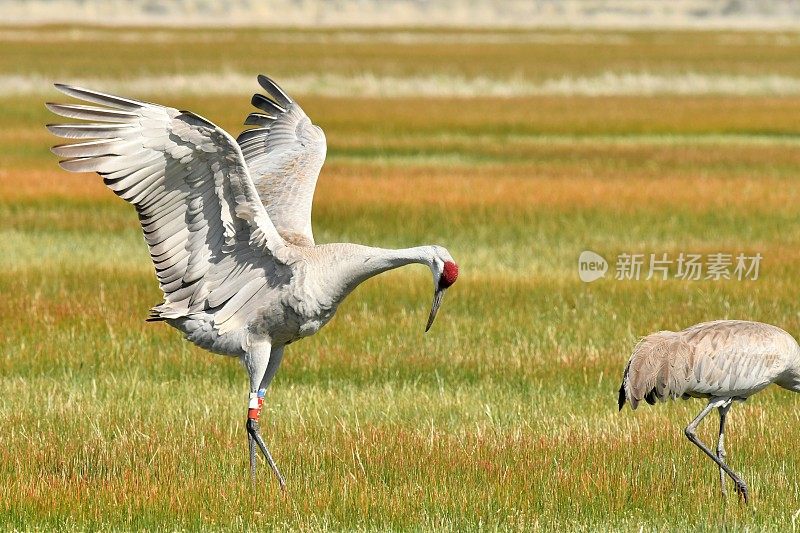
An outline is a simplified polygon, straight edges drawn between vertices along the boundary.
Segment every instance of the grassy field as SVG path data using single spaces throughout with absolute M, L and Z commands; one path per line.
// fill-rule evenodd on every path
M 615 72 L 800 77 L 800 35 L 731 33 L 360 31 L 157 30 L 50 27 L 0 29 L 0 363 L 0 529 L 205 529 L 696 530 L 793 529 L 800 506 L 799 396 L 771 389 L 732 409 L 727 437 L 730 464 L 752 487 L 749 509 L 718 497 L 717 469 L 683 437 L 682 429 L 703 405 L 699 400 L 617 413 L 616 396 L 623 365 L 639 335 L 721 317 L 760 320 L 800 333 L 796 287 L 800 281 L 800 124 L 800 95 L 769 92 L 744 96 L 728 94 L 468 97 L 299 94 L 284 86 L 327 133 L 329 152 L 315 199 L 314 223 L 317 242 L 349 241 L 389 247 L 435 242 L 447 246 L 462 268 L 430 334 L 422 335 L 431 294 L 430 275 L 424 267 L 402 269 L 370 280 L 353 294 L 321 334 L 289 347 L 262 414 L 265 437 L 289 482 L 285 496 L 263 468 L 256 488 L 247 479 L 245 423 L 246 375 L 238 362 L 195 349 L 167 326 L 143 321 L 160 296 L 135 215 L 92 175 L 69 175 L 58 168 L 44 124 L 54 120 L 42 104 L 56 95 L 45 87 L 30 95 L 2 89 L 12 79 L 132 81 L 230 71 L 253 76 L 253 82 L 222 95 L 182 94 L 160 85 L 139 96 L 196 112 L 238 133 L 259 71 L 281 78 L 332 74 L 410 77 L 438 72 L 452 76 L 540 80 Z M 577 257 L 586 248 L 612 259 L 619 253 L 758 252 L 764 256 L 758 281 L 614 281 L 612 274 L 590 285 L 578 281 Z M 710 442 L 715 437 L 716 417 L 710 417 L 700 436 Z

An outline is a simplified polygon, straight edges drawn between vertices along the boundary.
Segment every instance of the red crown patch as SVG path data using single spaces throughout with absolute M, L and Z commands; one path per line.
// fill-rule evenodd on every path
M 444 265 L 443 271 L 439 283 L 442 288 L 446 288 L 452 285 L 457 280 L 459 272 L 458 266 L 452 261 L 447 261 Z

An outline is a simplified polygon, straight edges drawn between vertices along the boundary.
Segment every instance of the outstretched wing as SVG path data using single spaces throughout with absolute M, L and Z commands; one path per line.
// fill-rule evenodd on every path
M 241 323 L 242 316 L 225 326 L 225 322 L 237 316 L 256 293 L 269 283 L 269 274 L 275 272 L 286 247 L 260 202 L 237 144 L 227 133 L 201 117 L 188 112 L 57 83 L 56 88 L 68 95 L 101 106 L 47 103 L 50 110 L 64 117 L 93 121 L 89 123 L 47 125 L 50 131 L 59 136 L 83 141 L 53 147 L 52 151 L 63 159 L 59 164 L 66 170 L 77 172 L 98 172 L 109 188 L 136 208 L 165 301 L 154 309 L 151 318 L 178 318 L 199 311 L 215 310 L 218 329 L 228 329 Z
M 277 230 L 286 241 L 300 245 L 314 245 L 311 223 L 312 202 L 318 176 L 326 156 L 326 141 L 323 131 L 313 124 L 301 108 L 274 81 L 260 74 L 258 81 L 269 95 L 255 94 L 252 98 L 252 104 L 264 113 L 250 113 L 245 122 L 246 125 L 255 125 L 259 127 L 242 132 L 237 139 L 260 197 Z

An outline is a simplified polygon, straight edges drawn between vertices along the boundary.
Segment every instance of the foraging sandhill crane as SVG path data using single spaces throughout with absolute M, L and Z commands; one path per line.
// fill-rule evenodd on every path
M 678 332 L 662 331 L 646 336 L 637 344 L 625 369 L 618 399 L 619 410 L 628 400 L 634 410 L 642 400 L 652 405 L 658 400 L 697 398 L 708 398 L 709 402 L 698 415 L 685 429 L 686 436 L 719 466 L 722 495 L 726 496 L 725 481 L 726 473 L 733 481 L 738 495 L 748 503 L 748 490 L 746 484 L 725 462 L 724 435 L 726 417 L 733 401 L 743 401 L 773 383 L 791 391 L 800 392 L 800 346 L 790 334 L 775 326 L 752 321 L 721 320 L 697 324 Z M 718 408 L 720 419 L 719 434 L 716 455 L 696 435 L 696 427 L 714 408 Z
M 248 372 L 250 385 L 247 421 L 251 474 L 255 480 L 257 445 L 284 489 L 285 482 L 262 438 L 258 421 L 265 392 L 279 367 L 287 344 L 315 333 L 331 319 L 342 300 L 362 282 L 382 272 L 413 263 L 428 265 L 433 275 L 434 297 L 425 332 L 431 328 L 446 289 L 456 281 L 459 269 L 445 247 L 432 245 L 394 250 L 344 243 L 315 245 L 311 224 L 312 197 L 326 153 L 326 139 L 320 127 L 313 125 L 300 106 L 270 79 L 260 75 L 257 80 L 269 96 L 254 94 L 252 104 L 264 113 L 250 113 L 244 124 L 259 126 L 245 131 L 236 140 L 209 121 L 193 113 L 77 87 L 55 84 L 62 93 L 96 105 L 47 103 L 47 108 L 59 115 L 91 122 L 46 126 L 54 135 L 83 141 L 52 147 L 64 169 L 76 172 L 97 172 L 113 192 L 135 206 L 165 300 L 151 310 L 148 320 L 163 321 L 182 332 L 188 340 L 209 351 L 240 358 Z

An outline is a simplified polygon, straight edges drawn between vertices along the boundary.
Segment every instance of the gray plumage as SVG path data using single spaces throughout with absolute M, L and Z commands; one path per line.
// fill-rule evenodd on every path
M 285 345 L 316 332 L 331 319 L 341 301 L 360 283 L 379 273 L 411 263 L 425 264 L 433 274 L 436 294 L 428 325 L 433 321 L 443 292 L 454 282 L 458 271 L 448 251 L 439 246 L 422 246 L 394 251 L 345 243 L 315 245 L 311 225 L 311 207 L 318 174 L 325 159 L 326 143 L 321 128 L 314 126 L 298 104 L 270 79 L 259 75 L 259 82 L 269 96 L 255 95 L 252 102 L 267 113 L 252 113 L 245 122 L 260 127 L 243 132 L 236 140 L 209 121 L 191 112 L 57 83 L 59 91 L 94 105 L 47 103 L 48 109 L 62 116 L 92 122 L 46 126 L 53 134 L 80 142 L 52 147 L 64 169 L 76 172 L 97 172 L 113 192 L 135 207 L 165 301 L 151 309 L 149 320 L 166 321 L 200 347 L 242 359 L 250 377 L 250 408 L 269 385 L 281 361 Z M 283 481 L 261 439 L 256 421 L 248 419 L 253 470 L 255 442 L 261 448 L 283 486 Z
M 677 398 L 708 398 L 710 403 L 686 429 L 687 437 L 720 465 L 722 489 L 724 494 L 724 473 L 730 475 L 736 484 L 738 492 L 747 500 L 747 486 L 725 465 L 723 440 L 725 417 L 733 400 L 743 401 L 773 383 L 791 391 L 800 392 L 800 347 L 792 336 L 780 328 L 759 322 L 728 320 L 722 320 L 697 324 L 678 332 L 662 331 L 647 336 L 640 340 L 625 368 L 618 398 L 618 404 L 620 411 L 627 400 L 634 410 L 642 400 L 650 404 Z M 697 425 L 708 412 L 715 407 L 719 409 L 721 417 L 720 438 L 716 455 L 712 454 L 697 438 L 694 432 Z
M 314 245 L 314 240 L 311 225 L 311 213 L 313 196 L 318 176 L 326 155 L 326 140 L 321 128 L 312 124 L 303 110 L 270 79 L 262 75 L 257 80 L 275 101 L 260 94 L 253 95 L 252 104 L 268 114 L 250 113 L 244 124 L 261 126 L 242 133 L 237 139 L 252 176 L 253 182 L 263 201 L 269 215 L 277 230 L 287 242 L 304 245 Z
M 634 410 L 643 399 L 651 404 L 670 399 L 695 397 L 699 398 L 726 397 L 745 399 L 773 382 L 791 389 L 800 370 L 800 358 L 797 342 L 790 334 L 774 326 L 756 322 L 727 320 L 701 323 L 678 332 L 662 331 L 643 337 L 636 346 L 626 367 L 620 393 L 620 410 L 627 399 Z

